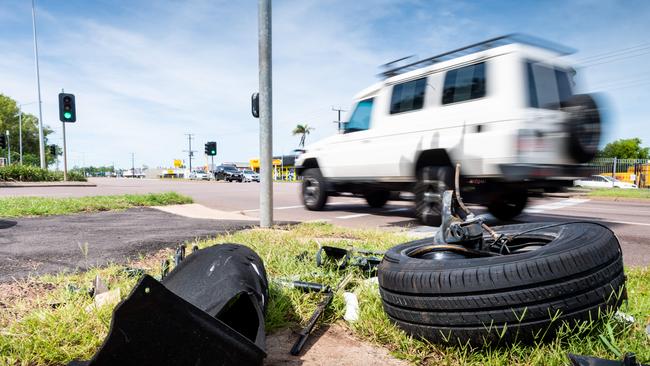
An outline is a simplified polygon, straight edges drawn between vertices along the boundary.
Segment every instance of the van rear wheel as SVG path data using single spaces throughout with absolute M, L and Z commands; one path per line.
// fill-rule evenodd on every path
M 381 208 L 386 204 L 390 197 L 390 191 L 386 190 L 374 190 L 376 191 L 371 191 L 364 194 L 364 197 L 369 205 L 374 208 Z
M 488 204 L 488 210 L 492 215 L 501 220 L 509 220 L 519 215 L 523 211 L 527 204 L 528 194 L 527 190 L 523 188 L 518 188 L 509 190 L 498 195 L 498 197 Z
M 425 166 L 417 174 L 417 181 L 415 189 L 415 196 L 416 214 L 418 218 L 424 225 L 433 226 L 439 226 L 441 222 L 442 194 L 453 187 L 452 172 L 452 168 L 448 166 Z

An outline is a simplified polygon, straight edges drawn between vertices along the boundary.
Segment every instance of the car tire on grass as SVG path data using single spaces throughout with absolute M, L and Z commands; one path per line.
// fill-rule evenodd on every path
M 322 210 L 325 206 L 328 198 L 327 185 L 326 179 L 322 175 L 319 169 L 315 168 L 311 168 L 306 170 L 303 175 L 303 180 L 301 190 L 301 197 L 304 205 L 308 210 L 317 211 Z
M 500 256 L 471 258 L 455 253 L 445 259 L 439 259 L 440 252 L 414 255 L 415 250 L 431 244 L 431 238 L 401 244 L 389 250 L 380 265 L 378 275 L 383 306 L 390 319 L 410 334 L 438 343 L 469 344 L 502 344 L 515 341 L 527 342 L 553 336 L 563 321 L 577 321 L 595 319 L 601 314 L 617 307 L 625 297 L 625 280 L 620 246 L 614 234 L 604 226 L 593 223 L 567 223 L 563 224 L 530 224 L 510 225 L 494 228 L 498 233 L 512 234 L 531 231 L 518 237 L 511 245 L 513 253 Z M 515 251 L 516 246 L 527 240 L 540 243 L 531 250 Z

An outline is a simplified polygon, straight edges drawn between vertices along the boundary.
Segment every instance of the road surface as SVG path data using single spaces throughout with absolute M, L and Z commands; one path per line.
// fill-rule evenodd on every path
M 600 222 L 610 227 L 615 232 L 622 244 L 625 263 L 629 265 L 650 265 L 650 202 L 615 201 L 578 198 L 554 198 L 532 199 L 524 213 L 511 222 L 562 221 L 587 220 Z M 175 191 L 192 197 L 197 203 L 219 210 L 240 213 L 253 217 L 259 217 L 259 183 L 198 182 L 177 180 L 94 178 L 95 187 L 0 188 L 0 196 L 28 195 L 49 196 L 78 196 Z M 325 221 L 342 226 L 362 228 L 408 228 L 413 231 L 433 232 L 431 228 L 420 226 L 415 217 L 411 201 L 391 201 L 384 208 L 376 209 L 368 207 L 363 199 L 352 197 L 334 197 L 330 199 L 326 210 L 320 212 L 306 211 L 300 203 L 299 192 L 300 185 L 296 183 L 275 183 L 274 188 L 274 219 L 285 221 Z M 480 207 L 471 207 L 478 213 L 485 213 L 484 209 Z M 490 224 L 504 224 L 491 219 Z

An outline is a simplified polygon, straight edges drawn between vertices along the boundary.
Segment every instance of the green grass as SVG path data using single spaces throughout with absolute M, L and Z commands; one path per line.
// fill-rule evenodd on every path
M 419 364 L 442 365 L 567 365 L 566 352 L 616 358 L 618 352 L 635 352 L 641 362 L 650 362 L 650 339 L 644 332 L 645 325 L 650 321 L 650 268 L 627 268 L 629 301 L 621 309 L 636 318 L 633 325 L 625 325 L 610 316 L 572 329 L 565 327 L 553 341 L 547 344 L 527 345 L 518 344 L 499 349 L 440 346 L 411 338 L 391 324 L 382 310 L 377 285 L 364 282 L 363 276 L 358 272 L 346 290 L 358 292 L 360 305 L 360 320 L 349 326 L 359 338 L 387 348 L 395 356 Z M 41 277 L 30 281 L 50 284 L 53 289 L 38 296 L 14 301 L 5 308 L 0 307 L 0 365 L 60 365 L 76 358 L 88 358 L 93 354 L 107 333 L 110 323 L 112 306 L 106 306 L 90 313 L 81 310 L 92 301 L 82 291 L 88 288 L 97 272 L 107 280 L 111 289 L 119 288 L 125 298 L 138 279 L 127 276 L 120 266 L 110 266 L 81 273 Z M 401 234 L 375 230 L 353 230 L 340 228 L 327 224 L 304 224 L 293 227 L 273 230 L 257 229 L 234 233 L 198 243 L 202 247 L 227 242 L 243 243 L 254 249 L 264 261 L 270 281 L 270 300 L 266 317 L 267 332 L 289 327 L 297 329 L 308 320 L 320 299 L 319 294 L 306 294 L 280 286 L 274 279 L 298 279 L 335 285 L 346 274 L 316 267 L 313 258 L 319 243 L 344 247 L 350 245 L 370 249 L 385 249 L 409 239 Z M 344 311 L 343 297 L 339 293 L 325 314 L 323 321 L 330 323 L 341 319 Z M 160 258 L 145 260 L 135 264 L 154 275 L 159 273 Z M 80 288 L 82 292 L 72 293 L 66 290 L 68 283 Z M 295 259 L 305 252 L 310 254 L 305 260 Z M 173 251 L 169 250 L 164 253 L 170 257 Z
M 627 189 L 614 188 L 610 189 L 597 189 L 591 190 L 588 194 L 588 196 L 593 197 L 607 197 L 616 198 L 639 199 L 650 199 L 650 189 Z
M 91 212 L 115 210 L 120 210 L 138 206 L 158 206 L 176 204 L 184 204 L 193 202 L 191 198 L 174 192 L 168 192 L 164 193 L 133 194 L 110 196 L 97 196 L 62 198 L 38 197 L 14 197 L 0 198 L 0 217 L 9 218 L 32 216 L 61 215 L 71 214 L 85 212 Z

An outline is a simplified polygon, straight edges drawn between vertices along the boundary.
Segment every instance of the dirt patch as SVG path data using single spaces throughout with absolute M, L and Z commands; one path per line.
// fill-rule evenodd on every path
M 55 284 L 33 281 L 27 281 L 8 283 L 0 283 L 0 327 L 3 327 L 10 323 L 19 319 L 26 314 L 30 312 L 35 308 L 42 306 L 42 302 L 45 297 L 56 289 Z
M 300 356 L 293 356 L 288 354 L 298 335 L 289 329 L 281 330 L 267 336 L 266 344 L 267 354 L 265 365 L 309 366 L 326 365 L 340 365 L 344 366 L 365 365 L 405 366 L 410 364 L 405 361 L 398 360 L 391 356 L 387 349 L 375 346 L 361 341 L 355 338 L 349 329 L 339 324 L 334 324 L 330 326 L 320 328 L 311 335 Z

